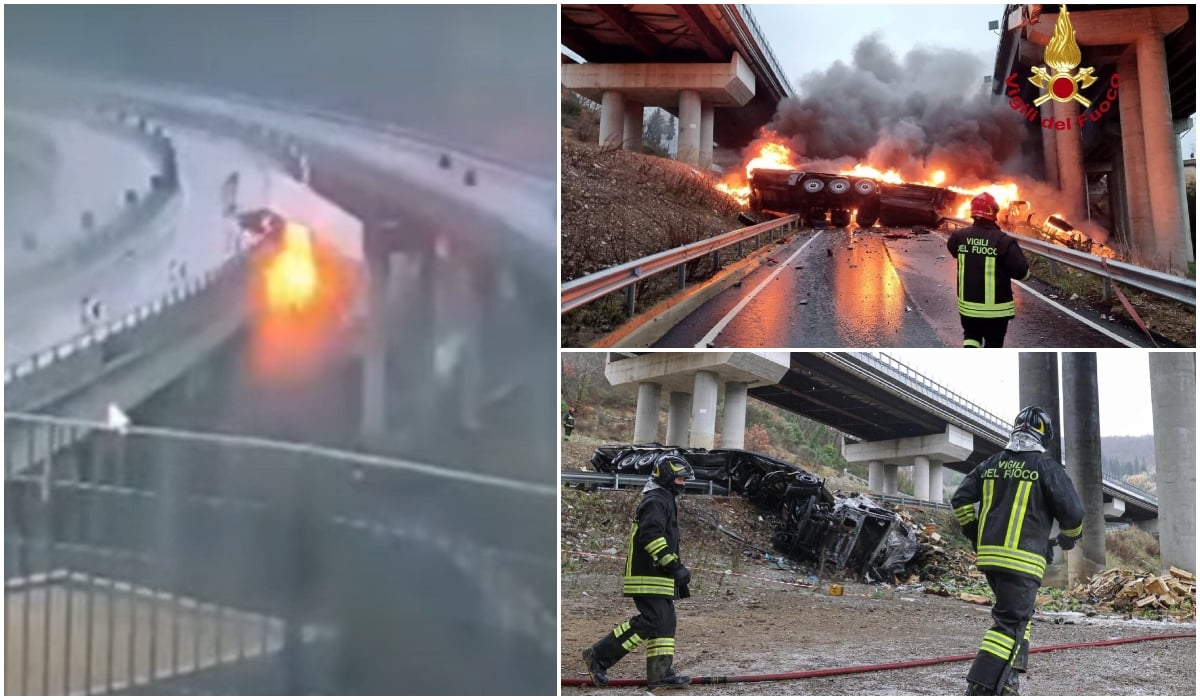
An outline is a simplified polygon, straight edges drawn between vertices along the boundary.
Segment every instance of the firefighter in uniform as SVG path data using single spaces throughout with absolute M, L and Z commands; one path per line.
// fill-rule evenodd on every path
M 565 432 L 565 440 L 569 441 L 569 438 L 573 431 L 575 424 L 575 408 L 572 405 L 564 415 L 562 424 Z
M 1000 229 L 996 221 L 1000 209 L 993 196 L 985 192 L 976 196 L 971 203 L 971 213 L 975 225 L 953 232 L 947 242 L 948 251 L 957 261 L 957 300 L 964 336 L 963 347 L 1002 347 L 1009 320 L 1015 316 L 1015 307 L 1010 280 L 1027 280 L 1030 272 L 1028 263 L 1016 240 Z
M 676 616 L 673 602 L 676 597 L 687 598 L 690 573 L 679 557 L 679 532 L 675 497 L 683 490 L 685 482 L 695 477 L 692 467 L 679 452 L 671 451 L 658 456 L 643 493 L 629 537 L 622 592 L 633 599 L 639 613 L 583 651 L 582 655 L 593 683 L 598 687 L 608 686 L 607 670 L 643 642 L 647 643 L 646 660 L 647 688 L 683 688 L 691 683 L 690 677 L 677 675 L 672 669 L 675 643 Z
M 996 600 L 991 612 L 995 624 L 986 632 L 968 675 L 968 695 L 1018 695 L 1019 673 L 1026 671 L 1029 642 L 1029 624 L 1033 614 L 1036 594 L 1046 567 L 1053 557 L 1053 542 L 1048 538 L 1054 520 L 1061 527 L 1056 544 L 1068 551 L 1082 534 L 1083 504 L 1063 466 L 1045 454 L 1046 444 L 1054 437 L 1050 416 L 1040 407 L 1030 406 L 1018 412 L 1007 448 L 977 466 L 954 493 L 951 504 L 964 533 L 976 551 L 976 566 L 984 572 Z

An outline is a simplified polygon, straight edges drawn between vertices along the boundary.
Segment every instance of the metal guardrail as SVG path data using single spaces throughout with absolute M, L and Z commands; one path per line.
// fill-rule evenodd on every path
M 1023 248 L 1058 263 L 1100 276 L 1104 279 L 1134 287 L 1150 293 L 1196 307 L 1196 284 L 1195 280 L 1180 277 L 1114 260 L 1107 260 L 1098 256 L 1067 248 L 1033 238 L 1017 235 L 1017 239 Z M 947 217 L 942 221 L 958 228 L 972 225 L 964 220 Z
M 623 486 L 644 486 L 649 477 L 642 475 L 636 475 L 616 473 L 569 471 L 560 472 L 560 481 L 564 484 L 580 483 L 589 484 L 594 484 L 608 488 L 619 489 Z M 715 488 L 720 487 L 716 482 L 709 480 L 698 480 L 689 483 L 686 488 L 688 492 L 696 492 L 707 491 L 707 495 L 726 495 L 716 493 Z M 727 491 L 725 487 L 721 486 L 722 491 Z
M 622 289 L 627 289 L 627 313 L 632 317 L 634 302 L 633 285 L 653 275 L 676 268 L 680 278 L 680 288 L 684 286 L 685 263 L 710 254 L 715 254 L 722 249 L 779 229 L 788 230 L 799 221 L 799 215 L 790 215 L 782 218 L 732 231 L 704 240 L 671 249 L 590 274 L 565 283 L 561 287 L 561 300 L 560 313 L 565 313 Z

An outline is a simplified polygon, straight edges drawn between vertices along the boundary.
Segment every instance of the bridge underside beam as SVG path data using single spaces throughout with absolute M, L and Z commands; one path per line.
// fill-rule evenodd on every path
M 851 464 L 868 463 L 874 461 L 880 461 L 886 463 L 912 463 L 918 456 L 945 462 L 960 462 L 969 457 L 973 451 L 974 435 L 953 425 L 948 425 L 945 433 L 904 438 L 845 444 L 842 450 L 843 457 Z

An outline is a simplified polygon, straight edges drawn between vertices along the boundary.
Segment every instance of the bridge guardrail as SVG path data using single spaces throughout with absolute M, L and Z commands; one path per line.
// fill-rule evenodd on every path
M 781 67 L 748 5 L 741 4 L 732 6 L 752 32 L 755 44 L 760 50 L 779 82 L 782 91 L 785 96 L 792 96 L 794 93 L 786 74 Z
M 1019 243 L 1025 249 L 1059 263 L 1100 276 L 1107 282 L 1109 280 L 1137 288 L 1150 293 L 1196 307 L 1196 281 L 1114 260 L 1107 260 L 1101 257 L 1024 236 L 1016 236 Z M 947 217 L 942 221 L 959 228 L 969 226 L 969 222 L 960 219 Z
M 661 252 L 590 274 L 562 284 L 561 291 L 560 313 L 565 313 L 617 291 L 625 288 L 627 313 L 632 316 L 636 300 L 632 290 L 634 284 L 656 274 L 677 268 L 680 279 L 680 289 L 684 286 L 684 263 L 711 254 L 715 254 L 722 249 L 776 230 L 788 230 L 799 221 L 799 215 L 790 215 L 782 218 L 728 232 L 714 237 Z

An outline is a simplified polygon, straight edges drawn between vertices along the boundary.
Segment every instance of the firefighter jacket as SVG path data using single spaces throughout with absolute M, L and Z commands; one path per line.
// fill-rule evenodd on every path
M 628 542 L 623 592 L 627 596 L 675 597 L 675 580 L 669 573 L 679 563 L 679 532 L 675 497 L 665 488 L 660 487 L 647 491 L 638 507 Z
M 1016 452 L 1005 450 L 989 458 L 969 473 L 952 497 L 951 504 L 964 533 L 975 545 L 977 566 L 980 570 L 1023 575 L 1041 581 L 1047 562 L 1045 555 L 1053 521 L 1057 520 L 1062 536 L 1080 538 L 1084 513 L 1083 504 L 1064 468 L 1044 453 L 1034 451 Z
M 575 418 L 573 413 L 568 413 L 564 415 L 564 416 L 562 425 L 566 428 L 573 428 L 575 424 Z
M 1030 276 L 1028 263 L 1016 240 L 1000 229 L 996 223 L 986 219 L 975 219 L 975 225 L 953 232 L 946 243 L 949 253 L 957 258 L 957 294 L 959 311 L 962 316 L 978 318 L 1010 318 L 1016 315 L 1011 286 L 1011 279 L 1024 280 Z

